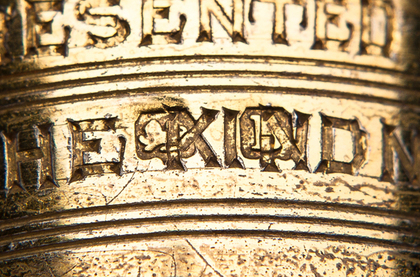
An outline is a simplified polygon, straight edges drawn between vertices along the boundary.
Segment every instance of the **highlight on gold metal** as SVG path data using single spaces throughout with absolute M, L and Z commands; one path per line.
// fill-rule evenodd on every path
M 0 10 L 0 276 L 163 276 L 167 277 L 302 276 L 420 276 L 420 2 L 404 0 L 1 0 Z

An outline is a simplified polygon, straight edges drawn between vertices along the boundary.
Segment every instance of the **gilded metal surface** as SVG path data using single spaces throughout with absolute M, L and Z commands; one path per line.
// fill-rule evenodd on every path
M 0 5 L 0 223 L 0 276 L 222 276 L 420 276 L 420 96 L 419 92 L 420 2 L 403 0 L 186 0 L 1 0 Z

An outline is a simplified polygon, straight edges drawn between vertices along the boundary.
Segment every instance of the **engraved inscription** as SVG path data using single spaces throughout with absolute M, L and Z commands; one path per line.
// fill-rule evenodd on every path
M 187 109 L 179 108 L 174 108 L 166 107 L 166 111 L 162 111 L 154 113 L 142 113 L 136 123 L 136 135 L 137 153 L 140 159 L 149 160 L 147 159 L 158 158 L 167 166 L 167 169 L 171 169 L 186 170 L 181 158 L 188 158 L 193 156 L 197 150 L 203 159 L 206 167 L 221 167 L 213 150 L 204 137 L 203 133 L 216 118 L 218 111 L 202 108 L 202 114 L 196 121 L 192 116 Z M 164 136 L 160 135 L 159 130 L 165 132 Z
M 292 115 L 282 108 L 259 107 L 261 108 L 247 108 L 239 118 L 240 112 L 224 108 L 224 142 L 223 140 L 225 163 L 226 168 L 245 168 L 244 164 L 238 153 L 238 148 L 246 159 L 258 159 L 263 171 L 280 171 L 276 164 L 276 159 L 285 160 L 292 160 L 295 164 L 295 169 L 308 171 L 306 150 L 310 115 L 305 114 L 295 111 Z M 170 169 L 186 169 L 181 159 L 194 156 L 196 149 L 204 161 L 206 167 L 220 167 L 216 154 L 209 143 L 205 139 L 203 133 L 215 119 L 218 111 L 210 110 L 202 108 L 202 114 L 198 120 L 194 119 L 186 109 L 166 107 L 166 111 L 162 111 L 150 113 L 142 113 L 135 125 L 137 150 L 138 157 L 143 160 L 158 158 Z M 238 126 L 240 130 L 239 138 L 237 130 Z
M 98 1 L 84 0 L 77 4 L 77 19 L 85 24 L 85 30 L 87 30 L 88 39 L 85 45 L 93 45 L 99 48 L 105 48 L 117 45 L 124 41 L 130 33 L 130 28 L 127 22 L 124 18 L 124 14 L 119 4 L 119 1 L 109 1 L 112 3 L 98 3 Z
M 225 159 L 225 163 L 228 168 L 244 168 L 243 163 L 238 155 L 237 150 L 237 119 L 239 112 L 225 108 L 223 108 L 224 116 L 224 145 Z
M 378 145 L 369 145 L 369 133 L 359 122 L 357 118 L 351 119 L 337 118 L 320 113 L 320 118 L 297 111 L 289 112 L 285 108 L 268 106 L 250 107 L 238 111 L 222 107 L 220 111 L 201 107 L 201 114 L 195 115 L 186 107 L 169 107 L 164 105 L 160 110 L 141 112 L 134 126 L 134 159 L 146 160 L 159 159 L 167 170 L 188 170 L 187 166 L 195 169 L 204 168 L 258 169 L 269 172 L 280 172 L 285 169 L 327 174 L 336 173 L 357 176 L 368 161 L 383 165 L 377 176 L 379 180 L 394 183 L 398 182 L 414 184 L 418 183 L 418 173 L 420 166 L 420 141 L 418 127 L 407 130 L 382 122 L 382 130 L 381 161 L 368 160 L 369 149 Z M 3 169 L 0 180 L 3 184 L 2 191 L 4 195 L 13 192 L 31 192 L 58 187 L 54 170 L 58 170 L 53 163 L 57 149 L 53 149 L 52 124 L 37 125 L 14 133 L 1 132 L 1 151 L 4 155 L 0 165 Z M 67 180 L 71 183 L 83 180 L 87 177 L 105 174 L 115 174 L 122 177 L 125 168 L 132 167 L 133 158 L 125 159 L 127 142 L 125 135 L 119 131 L 122 125 L 116 117 L 75 121 L 69 119 L 68 125 L 71 135 L 68 177 L 60 175 L 59 180 Z M 201 158 L 204 165 L 196 164 L 196 158 Z M 309 149 L 309 145 L 314 145 L 314 150 Z M 142 170 L 138 163 L 136 170 Z M 315 149 L 318 142 L 320 149 Z M 218 113 L 222 115 L 218 120 Z
M 67 55 L 67 43 L 69 36 L 68 20 L 63 13 L 64 5 L 63 1 L 51 1 L 45 2 L 28 0 L 27 3 L 28 17 L 33 20 L 27 21 L 26 46 L 26 51 L 30 53 L 41 55 Z
M 407 179 L 411 182 L 418 179 L 418 173 L 420 169 L 420 136 L 418 130 L 416 129 L 404 132 L 401 128 L 383 123 L 383 170 L 381 179 L 391 182 Z M 410 141 L 409 145 L 403 141 Z M 408 139 L 404 139 L 405 136 Z
M 8 55 L 9 50 L 7 46 L 8 30 L 8 25 L 11 15 L 11 10 L 12 12 L 11 6 L 6 6 L 0 5 L 0 63 L 4 62 L 6 58 L 6 55 Z
M 134 52 L 146 46 L 176 44 L 185 46 L 194 44 L 203 45 L 206 41 L 218 46 L 230 42 L 239 43 L 237 47 L 259 46 L 262 40 L 269 47 L 279 47 L 283 50 L 288 48 L 321 51 L 346 52 L 351 57 L 358 55 L 369 55 L 387 57 L 395 57 L 396 46 L 391 47 L 391 43 L 398 45 L 398 40 L 393 40 L 394 30 L 397 30 L 396 9 L 391 0 L 255 0 L 248 1 L 236 0 L 141 0 L 134 6 L 121 0 L 100 1 L 96 0 L 83 0 L 49 1 L 25 0 L 22 9 L 10 6 L 0 6 L 0 41 L 5 46 L 0 48 L 3 63 L 11 61 L 7 56 L 16 57 L 71 55 L 71 49 L 90 46 L 104 49 L 122 45 L 132 47 Z M 271 43 L 268 35 L 271 31 Z
M 123 136 L 116 134 L 116 118 L 106 118 L 104 119 L 94 119 L 82 121 L 70 121 L 70 127 L 72 134 L 73 143 L 72 152 L 72 174 L 70 182 L 82 180 L 87 176 L 106 173 L 114 173 L 118 175 L 122 175 L 122 169 L 126 140 Z
M 200 6 L 200 34 L 196 42 L 213 41 L 212 37 L 211 16 L 212 15 L 218 20 L 232 39 L 233 42 L 241 42 L 245 43 L 246 41 L 244 37 L 244 4 L 243 0 L 233 0 L 233 5 L 232 14 L 230 17 L 227 13 L 222 7 L 222 5 L 216 0 L 199 0 Z
M 252 0 L 249 18 L 252 23 L 255 22 L 253 15 L 254 6 L 261 3 L 265 3 L 274 5 L 274 14 L 272 39 L 273 43 L 300 46 L 309 49 L 313 46 L 315 33 L 315 19 L 316 13 L 315 0 L 299 1 L 300 4 L 295 3 L 298 1 L 287 0 Z
M 321 156 L 316 169 L 310 169 L 308 165 L 308 139 L 311 119 L 311 115 L 295 111 L 291 114 L 283 108 L 266 106 L 246 108 L 243 112 L 223 108 L 223 144 L 224 168 L 246 168 L 243 158 L 253 160 L 258 160 L 262 171 L 281 172 L 278 161 L 292 161 L 294 165 L 293 170 L 303 170 L 316 173 L 338 173 L 356 175 L 367 161 L 368 141 L 367 133 L 356 119 L 342 119 L 321 114 Z M 141 114 L 135 125 L 137 154 L 140 159 L 147 160 L 158 158 L 171 170 L 187 170 L 182 159 L 191 158 L 197 149 L 204 161 L 206 167 L 220 167 L 216 153 L 202 134 L 216 118 L 218 111 L 210 110 L 202 108 L 202 114 L 197 120 L 193 118 L 188 110 L 184 108 L 173 108 L 165 107 L 165 110 Z M 394 178 L 394 171 L 399 169 L 395 165 L 401 163 L 400 168 L 407 176 L 410 181 L 415 180 L 418 167 L 418 138 L 415 132 L 411 140 L 412 146 L 408 151 L 392 126 L 384 125 L 383 152 L 384 156 L 383 175 L 382 179 L 391 182 Z
M 181 43 L 182 35 L 186 22 L 186 16 L 182 12 L 183 4 L 181 0 L 174 1 L 150 0 L 143 0 L 142 4 L 143 8 L 142 12 L 143 18 L 143 34 L 140 46 L 144 46 L 152 44 L 163 44 L 172 43 L 177 44 Z
M 246 158 L 253 159 L 259 159 L 260 164 L 264 171 L 279 171 L 274 159 L 287 160 L 293 160 L 295 164 L 295 169 L 301 169 L 308 170 L 306 160 L 306 148 L 308 116 L 300 113 L 294 113 L 295 126 L 294 127 L 292 115 L 282 108 L 260 107 L 262 108 L 247 108 L 242 115 L 240 120 L 241 132 L 241 151 Z M 296 128 L 296 137 L 293 135 Z
M 365 158 L 367 149 L 366 140 L 366 133 L 361 128 L 357 120 L 348 120 L 322 115 L 322 160 L 317 169 L 318 172 L 333 173 L 344 173 L 356 175 L 366 158 Z M 351 153 L 341 154 L 340 156 L 340 150 L 344 149 L 351 149 Z
M 360 50 L 362 23 L 362 9 L 360 0 L 351 0 L 345 1 L 341 0 L 337 1 L 329 0 L 324 1 L 317 1 L 318 10 L 317 11 L 317 26 L 326 26 L 324 27 L 317 28 L 316 32 L 317 42 L 316 47 L 319 49 L 326 49 L 334 51 L 345 51 L 353 55 L 359 54 Z
M 363 1 L 363 23 L 362 46 L 362 52 L 366 54 L 373 55 L 384 56 L 389 57 L 389 51 L 392 35 L 392 17 L 393 7 L 391 1 L 374 1 L 370 0 L 368 1 Z
M 31 193 L 58 187 L 54 175 L 52 161 L 52 140 L 50 131 L 52 124 L 46 124 L 44 125 L 32 126 L 32 128 L 19 131 L 20 132 L 8 133 L 0 132 L 0 136 L 2 144 L 3 156 L 2 161 L 4 169 L 1 173 L 1 179 L 3 182 L 2 194 L 7 195 L 8 193 L 25 191 Z
M 3 63 L 12 61 L 14 57 L 22 57 L 25 53 L 22 21 L 22 17 L 18 10 L 18 7 L 11 1 L 0 2 L 0 63 Z

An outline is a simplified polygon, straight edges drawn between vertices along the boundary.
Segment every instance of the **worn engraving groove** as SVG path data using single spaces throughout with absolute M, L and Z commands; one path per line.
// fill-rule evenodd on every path
M 59 97 L 40 100 L 34 100 L 30 102 L 30 107 L 34 109 L 45 108 L 53 105 L 57 105 L 72 102 L 84 102 L 102 99 L 121 99 L 128 96 L 150 94 L 150 93 L 161 94 L 165 93 L 169 94 L 182 92 L 184 94 L 202 93 L 214 91 L 218 91 L 221 93 L 235 92 L 250 93 L 283 93 L 298 95 L 316 95 L 322 97 L 334 97 L 343 99 L 358 100 L 375 103 L 388 104 L 405 107 L 413 109 L 418 109 L 418 104 L 412 102 L 408 103 L 400 98 L 391 99 L 393 98 L 362 95 L 355 95 L 347 93 L 338 92 L 335 90 L 322 89 L 324 90 L 314 89 L 307 89 L 292 87 L 274 87 L 255 84 L 255 86 L 231 86 L 227 85 L 223 86 L 218 85 L 205 88 L 194 86 L 164 87 L 158 88 L 143 88 L 106 91 L 91 92 L 83 95 L 76 95 Z M 27 109 L 28 103 L 16 103 L 2 108 L 0 114 L 5 114 L 12 111 L 23 111 Z
M 11 104 L 15 101 L 21 101 L 20 98 L 33 94 L 30 102 L 24 101 L 28 104 L 37 98 L 46 99 L 45 90 L 63 90 L 63 94 L 55 92 L 56 95 L 66 95 L 65 89 L 71 89 L 77 84 L 78 90 L 77 94 L 83 94 L 83 86 L 90 90 L 95 90 L 94 87 L 103 84 L 134 81 L 139 80 L 154 80 L 159 79 L 162 83 L 162 79 L 174 80 L 188 78 L 228 78 L 263 78 L 268 80 L 272 79 L 297 80 L 301 81 L 301 86 L 303 86 L 303 81 L 309 81 L 312 83 L 316 81 L 326 85 L 324 89 L 320 86 L 314 87 L 314 89 L 323 90 L 328 90 L 329 83 L 336 84 L 345 84 L 355 88 L 348 90 L 342 90 L 342 92 L 349 94 L 361 95 L 362 96 L 367 93 L 356 92 L 358 87 L 371 88 L 371 89 L 382 90 L 382 94 L 378 93 L 371 96 L 380 98 L 388 92 L 392 92 L 398 89 L 397 95 L 404 94 L 408 96 L 414 94 L 416 90 L 411 90 L 399 85 L 387 84 L 372 80 L 359 80 L 345 77 L 299 73 L 293 73 L 266 71 L 255 71 L 251 70 L 241 71 L 230 71 L 226 70 L 212 71 L 209 70 L 204 72 L 196 71 L 170 72 L 160 73 L 147 73 L 122 75 L 90 78 L 57 82 L 53 82 L 28 88 L 12 90 L 7 90 L 7 98 L 10 101 L 4 102 L 5 106 L 9 103 Z M 399 99 L 399 97 L 391 96 L 390 99 Z
M 197 224 L 215 222 L 238 222 L 251 223 L 253 222 L 275 224 L 273 223 L 286 223 L 295 224 L 304 223 L 312 225 L 310 226 L 320 225 L 327 230 L 333 226 L 337 226 L 351 228 L 357 228 L 357 232 L 365 235 L 362 235 L 353 237 L 370 238 L 375 238 L 369 235 L 368 230 L 375 230 L 383 233 L 388 232 L 397 236 L 420 237 L 420 233 L 413 232 L 410 228 L 399 227 L 353 221 L 353 222 L 346 220 L 305 217 L 287 217 L 259 215 L 172 215 L 174 216 L 149 218 L 130 220 L 119 220 L 104 222 L 98 222 L 83 224 L 63 226 L 22 233 L 11 235 L 5 235 L 0 238 L 0 245 L 15 243 L 20 241 L 31 240 L 48 237 L 59 236 L 80 232 L 97 230 L 102 231 L 108 228 L 116 228 L 132 226 L 141 226 L 145 224 L 174 224 L 179 230 L 182 225 L 177 225 L 184 223 L 192 223 Z M 415 242 L 413 246 L 417 245 Z M 310 230 L 308 233 L 312 233 Z
M 315 276 L 311 273 L 324 274 L 328 276 L 359 276 L 366 274 L 374 274 L 374 276 L 388 276 L 394 272 L 404 272 L 402 267 L 411 267 L 419 261 L 417 259 L 390 249 L 385 249 L 378 247 L 332 242 L 326 247 L 320 242 L 305 240 L 303 246 L 294 244 L 299 240 L 287 239 L 266 238 L 267 245 L 261 245 L 259 240 L 255 238 L 232 238 L 215 237 L 207 239 L 203 238 L 173 239 L 163 240 L 166 246 L 162 246 L 162 240 L 145 241 L 127 245 L 117 244 L 109 244 L 106 251 L 101 250 L 101 246 L 90 248 L 82 248 L 66 252 L 46 253 L 41 255 L 43 262 L 39 264 L 34 256 L 3 263 L 8 265 L 18 272 L 25 272 L 22 265 L 28 264 L 32 266 L 32 274 L 45 275 L 50 276 L 52 271 L 57 277 L 69 273 L 73 275 L 87 274 L 94 275 L 99 270 L 109 277 L 110 274 L 144 276 L 150 269 L 159 276 L 180 276 L 187 275 L 198 276 L 215 275 L 217 270 L 223 277 L 232 274 L 244 275 L 255 274 L 275 274 L 292 272 Z M 61 271 L 50 267 L 58 262 L 64 267 Z M 238 245 L 235 250 L 225 247 L 226 243 L 230 245 Z M 119 262 L 115 264 L 107 262 L 111 257 Z M 411 271 L 408 276 L 417 276 L 415 271 Z M 240 245 L 242 241 L 247 241 L 247 245 Z M 64 262 L 60 262 L 60 258 L 65 258 Z M 8 272 L 3 267 L 1 272 Z
M 287 232 L 267 230 L 262 231 L 250 230 L 208 230 L 204 231 L 175 231 L 159 232 L 147 234 L 123 235 L 91 239 L 82 239 L 74 241 L 57 243 L 43 246 L 14 251 L 0 253 L 0 261 L 33 255 L 40 253 L 47 252 L 59 251 L 77 248 L 110 244 L 111 243 L 118 243 L 149 240 L 153 239 L 162 238 L 168 239 L 171 238 L 179 238 L 183 239 L 201 236 L 206 237 L 224 236 L 235 237 L 271 237 L 284 238 L 307 239 L 312 239 L 328 241 L 345 242 L 357 244 L 377 245 L 394 249 L 400 251 L 408 251 L 417 253 L 420 251 L 420 247 L 408 245 L 403 243 L 378 239 L 340 235 L 331 235 L 316 233 Z
M 269 206 L 271 207 L 319 210 L 323 210 L 327 211 L 332 210 L 339 212 L 350 212 L 363 215 L 372 215 L 399 220 L 406 220 L 415 223 L 420 222 L 420 216 L 415 213 L 410 213 L 371 207 L 365 207 L 354 205 L 310 202 L 300 201 L 289 201 L 270 199 L 224 199 L 182 199 L 130 204 L 121 204 L 60 211 L 22 218 L 17 218 L 12 221 L 6 220 L 0 222 L 0 229 L 3 231 L 12 228 L 17 228 L 21 226 L 25 226 L 58 220 L 62 220 L 73 217 L 77 218 L 86 215 L 93 216 L 118 212 L 125 212 L 141 210 L 158 209 L 165 209 L 179 207 L 204 207 L 210 205 L 210 207 L 220 206 L 243 207 L 241 206 L 260 208 Z
M 6 74 L 0 76 L 0 83 L 5 83 L 11 80 L 18 82 L 29 78 L 41 80 L 44 77 L 51 77 L 83 71 L 93 71 L 103 69 L 109 69 L 122 67 L 126 68 L 136 66 L 146 67 L 156 65 L 180 65 L 197 63 L 203 65 L 203 64 L 217 62 L 223 64 L 235 63 L 256 64 L 264 64 L 268 62 L 273 66 L 278 65 L 314 66 L 319 69 L 325 68 L 330 69 L 355 70 L 367 73 L 372 73 L 388 77 L 394 77 L 395 81 L 392 83 L 403 85 L 402 79 L 409 82 L 418 83 L 417 76 L 407 72 L 367 65 L 357 65 L 340 61 L 329 61 L 306 58 L 265 56 L 255 55 L 206 55 L 204 54 L 199 56 L 191 56 L 187 55 L 180 57 L 173 56 L 161 57 L 148 57 L 132 59 L 101 61 L 93 63 L 75 64 L 63 66 L 58 66 L 53 69 L 49 68 L 41 69 L 35 69 L 25 72 Z M 366 75 L 359 75 L 356 79 L 366 80 Z M 370 80 L 375 82 L 376 78 Z M 385 78 L 382 83 L 387 82 Z
M 140 76 L 152 76 L 156 75 L 169 76 L 177 74 L 193 74 L 198 72 L 202 74 L 209 74 L 222 73 L 235 75 L 243 72 L 257 74 L 266 74 L 276 76 L 312 77 L 317 77 L 326 80 L 341 80 L 346 83 L 374 84 L 378 86 L 400 87 L 400 89 L 409 85 L 403 82 L 392 74 L 384 72 L 374 72 L 365 71 L 365 75 L 349 78 L 347 74 L 356 69 L 348 68 L 338 69 L 330 66 L 322 67 L 316 67 L 319 72 L 312 72 L 305 67 L 314 67 L 314 64 L 303 64 L 285 63 L 284 66 L 288 66 L 288 72 L 285 72 L 284 68 L 280 68 L 281 64 L 273 64 L 268 69 L 263 71 L 256 69 L 250 68 L 244 71 L 243 66 L 247 64 L 240 60 L 235 60 L 230 63 L 224 60 L 220 62 L 224 63 L 225 68 L 217 71 L 213 71 L 205 65 L 211 61 L 204 60 L 205 64 L 198 64 L 197 61 L 186 62 L 178 64 L 153 63 L 142 65 L 146 68 L 141 68 L 142 73 L 134 73 L 130 74 L 130 70 L 125 69 L 124 78 L 134 78 Z M 49 84 L 55 88 L 59 88 L 59 84 L 65 85 L 74 84 L 76 80 L 72 80 L 70 73 L 75 71 L 69 71 L 55 72 L 52 74 L 42 74 L 38 75 L 33 73 L 34 76 L 26 76 L 21 81 L 18 77 L 12 78 L 7 75 L 0 79 L 0 83 L 5 83 L 2 90 L 8 89 L 7 81 L 16 79 L 16 82 L 23 81 L 30 77 L 37 80 L 33 85 L 33 89 L 38 87 L 42 89 L 42 80 L 45 79 Z M 105 80 L 122 79 L 121 75 L 115 76 L 106 72 L 101 72 L 101 74 L 94 74 L 102 68 L 97 66 L 92 69 L 88 68 L 81 68 L 80 70 L 92 71 L 94 77 L 81 79 L 87 83 L 94 80 Z M 203 69 L 199 71 L 190 71 L 183 66 L 185 65 L 195 66 Z M 132 67 L 135 71 L 139 71 L 142 64 L 129 64 L 127 66 Z M 109 70 L 121 68 L 116 66 L 104 66 L 103 69 Z M 59 82 L 49 81 L 53 76 L 60 76 Z M 264 64 L 259 62 L 252 65 L 255 67 L 268 67 Z M 410 81 L 410 75 L 402 75 L 403 79 L 408 78 L 407 81 Z M 23 87 L 18 91 L 29 91 L 28 88 Z M 20 86 L 17 84 L 13 84 L 12 87 Z M 168 72 L 168 67 L 170 68 L 172 72 Z M 294 72 L 293 68 L 300 72 Z M 277 70 L 272 69 L 279 66 Z M 107 76 L 100 76 L 105 73 Z M 347 70 L 343 72 L 338 70 Z M 80 75 L 77 81 L 80 81 Z M 414 78 L 412 82 L 417 81 Z M 146 67 L 148 64 L 150 69 Z M 66 74 L 69 75 L 66 79 Z M 233 67 L 234 69 L 228 70 Z

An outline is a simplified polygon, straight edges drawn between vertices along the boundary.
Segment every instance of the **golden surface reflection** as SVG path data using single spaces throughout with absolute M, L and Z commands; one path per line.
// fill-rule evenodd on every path
M 384 276 L 419 276 L 420 189 L 418 176 L 420 163 L 418 49 L 418 5 L 412 1 L 371 0 L 239 1 L 233 0 L 113 1 L 77 0 L 45 1 L 0 1 L 0 88 L 0 183 L 0 276 Z

